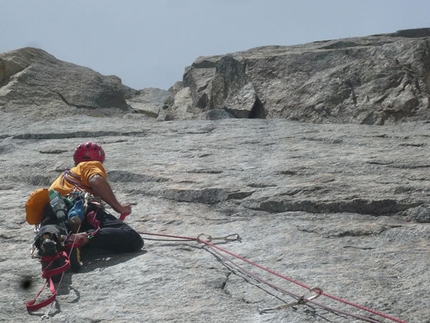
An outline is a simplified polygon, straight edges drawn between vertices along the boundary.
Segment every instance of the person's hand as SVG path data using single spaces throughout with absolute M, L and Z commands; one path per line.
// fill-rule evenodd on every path
M 118 209 L 118 213 L 120 213 L 122 215 L 129 215 L 132 211 L 132 209 L 130 203 L 126 202 L 122 202 L 124 203 L 121 203 L 121 207 Z

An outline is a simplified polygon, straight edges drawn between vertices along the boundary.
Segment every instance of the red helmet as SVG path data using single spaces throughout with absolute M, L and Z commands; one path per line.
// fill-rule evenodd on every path
M 103 163 L 105 159 L 105 154 L 102 148 L 102 147 L 95 143 L 91 142 L 85 142 L 87 143 L 83 143 L 76 147 L 73 157 L 76 165 L 81 162 L 86 161 L 99 161 Z

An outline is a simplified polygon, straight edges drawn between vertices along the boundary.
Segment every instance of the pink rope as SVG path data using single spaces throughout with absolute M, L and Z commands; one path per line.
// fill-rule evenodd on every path
M 305 284 L 281 274 L 278 273 L 266 267 L 254 262 L 207 241 L 197 238 L 186 237 L 166 234 L 156 234 L 152 233 L 138 232 L 141 234 L 146 235 L 159 236 L 177 239 L 180 239 L 184 241 L 196 241 L 204 244 L 212 248 L 220 251 L 243 261 L 276 276 L 286 280 L 304 288 L 308 290 L 312 289 Z M 399 323 L 408 323 L 402 320 L 364 306 L 348 301 L 336 296 L 321 291 L 321 295 L 323 295 L 334 300 L 359 309 L 379 316 L 390 320 Z
M 230 259 L 225 256 L 216 250 L 212 249 L 212 251 L 220 257 L 229 262 L 241 271 L 252 277 L 257 280 L 283 293 L 291 296 L 297 299 L 301 296 L 290 292 L 277 286 L 266 280 L 265 280 L 258 276 L 252 273 L 238 265 Z M 364 321 L 371 323 L 379 323 L 381 322 L 363 316 L 350 313 L 327 306 L 312 300 L 307 300 L 306 303 L 311 303 L 315 305 L 325 309 L 332 312 L 349 316 Z

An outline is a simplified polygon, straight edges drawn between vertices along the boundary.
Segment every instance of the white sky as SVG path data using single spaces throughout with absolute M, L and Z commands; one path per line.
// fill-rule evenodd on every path
M 403 29 L 430 27 L 430 0 L 189 0 L 0 0 L 0 28 L 1 32 L 0 53 L 28 46 L 41 48 L 61 60 L 88 67 L 105 75 L 115 75 L 121 78 L 124 84 L 136 89 L 151 87 L 167 89 L 182 78 L 185 67 L 190 65 L 197 57 L 231 53 L 265 45 L 292 45 L 316 41 L 394 32 Z

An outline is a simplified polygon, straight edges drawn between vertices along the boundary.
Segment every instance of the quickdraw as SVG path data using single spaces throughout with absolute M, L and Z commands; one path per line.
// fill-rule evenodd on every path
M 282 309 L 289 307 L 293 307 L 297 305 L 305 305 L 307 302 L 317 298 L 323 293 L 323 290 L 317 287 L 309 289 L 309 293 L 316 293 L 310 296 L 306 296 L 306 294 L 300 297 L 295 301 L 291 303 L 287 304 L 280 305 L 276 307 L 272 308 L 269 308 L 259 309 L 259 313 L 262 314 Z
M 201 234 L 196 238 L 187 237 L 164 234 L 158 234 L 139 232 L 142 235 L 159 236 L 170 239 L 158 239 L 160 241 L 196 241 L 205 244 L 206 249 L 218 257 L 223 259 L 230 264 L 240 272 L 252 277 L 258 281 L 262 282 L 275 289 L 293 297 L 296 298 L 296 301 L 273 308 L 266 308 L 258 311 L 262 314 L 288 307 L 292 307 L 296 305 L 306 305 L 310 303 L 331 312 L 346 315 L 367 322 L 374 323 L 381 322 L 374 319 L 331 307 L 314 301 L 318 297 L 323 296 L 339 302 L 398 323 L 408 323 L 405 321 L 367 307 L 348 301 L 336 296 L 328 294 L 318 287 L 312 288 L 298 281 L 276 272 L 270 269 L 236 254 L 210 242 L 215 239 L 208 235 Z M 260 269 L 304 288 L 310 293 L 315 293 L 308 296 L 298 296 L 271 283 L 243 268 L 227 257 L 226 255 L 230 256 L 254 266 Z M 229 238 L 236 235 L 229 235 L 221 238 Z M 200 239 L 206 236 L 206 239 Z M 147 239 L 150 240 L 157 240 L 157 239 Z
M 227 242 L 232 241 L 237 241 L 242 242 L 242 240 L 239 234 L 232 234 L 220 237 L 212 237 L 211 235 L 207 235 L 207 234 L 202 233 L 198 235 L 196 239 L 197 242 L 202 241 L 202 237 L 206 237 L 205 242 L 211 242 L 217 240 L 223 240 Z

